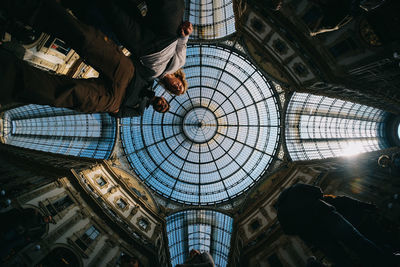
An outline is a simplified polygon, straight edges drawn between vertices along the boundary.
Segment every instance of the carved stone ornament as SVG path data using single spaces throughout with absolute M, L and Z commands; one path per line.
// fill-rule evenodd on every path
M 115 206 L 123 211 L 124 211 L 128 210 L 130 205 L 129 204 L 128 200 L 123 197 L 117 196 L 119 197 L 115 197 L 113 202 Z
M 362 40 L 369 46 L 373 47 L 377 47 L 382 46 L 382 43 L 380 39 L 368 22 L 365 18 L 361 20 L 359 24 L 359 31 L 361 36 L 361 40 Z
M 272 46 L 275 52 L 276 52 L 280 55 L 286 55 L 289 49 L 286 43 L 280 39 L 276 39 L 272 42 Z
M 256 32 L 259 34 L 263 33 L 265 30 L 265 26 L 261 20 L 257 18 L 252 18 L 250 22 L 251 28 Z
M 248 231 L 252 234 L 256 232 L 261 228 L 262 224 L 261 220 L 259 220 L 261 219 L 257 217 L 253 219 L 252 219 L 250 223 L 248 225 Z
M 299 62 L 298 62 L 293 65 L 293 69 L 296 74 L 301 77 L 306 77 L 309 73 L 309 72 L 306 66 L 303 64 Z
M 107 187 L 109 183 L 108 184 L 108 179 L 103 176 L 104 175 L 96 174 L 93 178 L 94 183 L 100 188 L 102 188 Z
M 147 232 L 151 229 L 151 225 L 150 221 L 146 218 L 142 216 L 140 216 L 137 220 L 136 224 L 138 225 L 140 229 L 141 229 L 145 232 Z
M 138 211 L 139 209 L 139 205 L 135 205 L 132 209 L 130 213 L 131 215 L 135 215 Z

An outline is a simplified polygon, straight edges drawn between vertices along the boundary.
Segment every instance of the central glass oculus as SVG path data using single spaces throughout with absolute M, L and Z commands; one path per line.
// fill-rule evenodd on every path
M 210 110 L 204 107 L 196 107 L 187 112 L 183 120 L 183 131 L 186 137 L 192 141 L 196 143 L 203 143 L 207 142 L 212 139 L 215 135 L 217 131 L 218 125 L 217 119 L 214 113 Z
M 214 205 L 230 201 L 247 191 L 261 178 L 276 156 L 280 135 L 280 116 L 277 96 L 270 83 L 255 66 L 234 48 L 209 45 L 188 45 L 186 63 L 184 68 L 189 85 L 187 92 L 179 96 L 170 95 L 159 83 L 154 88 L 156 95 L 165 97 L 171 107 L 168 113 L 159 113 L 150 108 L 141 116 L 121 119 L 121 137 L 127 158 L 133 169 L 142 181 L 165 198 L 167 202 L 174 201 L 187 205 Z

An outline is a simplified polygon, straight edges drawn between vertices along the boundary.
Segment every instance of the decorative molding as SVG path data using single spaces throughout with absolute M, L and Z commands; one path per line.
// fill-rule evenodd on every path
M 129 202 L 125 197 L 121 196 L 116 196 L 113 201 L 114 204 L 117 209 L 122 210 L 124 212 L 128 210 L 130 206 Z M 125 203 L 125 207 L 122 207 L 118 205 L 118 201 L 121 200 Z
M 117 192 L 118 185 L 116 185 L 112 187 L 107 191 L 108 192 L 104 194 L 104 197 L 107 197 Z
M 49 192 L 58 187 L 56 183 L 54 182 L 50 184 L 43 187 L 39 189 L 26 194 L 21 196 L 17 198 L 18 202 L 22 204 L 25 204 L 31 200 L 36 198 L 40 196 L 45 194 L 45 193 Z
M 293 64 L 292 68 L 296 74 L 300 77 L 308 77 L 306 76 L 310 73 L 308 69 L 303 63 L 297 62 Z
M 90 262 L 88 266 L 89 267 L 95 267 L 100 266 L 107 254 L 110 250 L 112 248 L 110 245 L 110 244 L 107 239 L 102 247 L 95 256 Z
M 262 222 L 260 218 L 256 217 L 254 218 L 249 222 L 247 226 L 248 230 L 249 233 L 252 234 L 256 233 L 256 232 L 262 228 Z M 253 225 L 257 224 L 259 225 L 255 228 L 254 229 Z
M 130 221 L 133 217 L 135 215 L 136 215 L 140 208 L 140 206 L 138 205 L 134 205 L 127 219 Z
M 63 192 L 57 195 L 50 198 L 46 198 L 45 200 L 39 202 L 39 206 L 45 215 L 46 214 L 52 217 L 52 222 L 56 224 L 57 222 L 58 221 L 62 219 L 72 208 L 76 206 L 76 204 L 74 200 L 67 192 L 68 191 L 63 191 Z M 56 210 L 53 206 L 53 209 L 57 211 L 57 215 L 52 216 L 49 210 L 48 210 L 46 206 L 49 205 L 53 205 L 53 203 L 67 196 L 70 198 L 73 203 L 71 205 L 60 211 Z
M 147 233 L 151 228 L 151 222 L 145 217 L 143 216 L 141 216 L 137 218 L 137 220 L 136 224 L 139 228 L 140 229 Z M 140 226 L 140 221 L 144 221 L 147 224 L 146 227 L 143 227 L 141 224 Z
M 99 227 L 94 222 L 90 221 L 85 225 L 85 226 L 76 232 L 74 232 L 71 236 L 67 238 L 68 243 L 72 245 L 84 258 L 89 258 L 90 253 L 93 253 L 94 249 L 101 238 L 102 233 Z M 86 251 L 81 248 L 79 246 L 76 242 L 79 238 L 81 240 L 82 235 L 89 229 L 92 227 L 93 225 L 99 233 L 99 235 L 89 244 L 84 244 L 87 245 Z
M 48 244 L 52 244 L 53 243 L 57 240 L 63 235 L 71 228 L 80 220 L 82 219 L 82 215 L 80 212 L 76 212 L 74 215 L 65 222 L 51 232 L 49 234 L 45 240 Z
M 286 43 L 280 39 L 276 38 L 278 39 L 273 40 L 272 43 L 272 47 L 276 53 L 277 52 L 280 55 L 286 55 L 289 49 Z
M 257 17 L 253 17 L 252 19 L 251 17 L 250 23 L 251 29 L 255 31 L 256 33 L 261 34 L 265 31 L 266 28 L 263 21 Z
M 106 267 L 115 267 L 116 265 L 116 263 L 122 252 L 121 250 L 118 250 L 113 257 L 106 265 Z
M 94 183 L 97 187 L 101 189 L 103 188 L 107 188 L 109 184 L 109 180 L 103 175 L 100 174 L 96 174 L 92 179 Z M 105 183 L 104 185 L 100 185 L 97 180 L 98 179 L 103 179 Z

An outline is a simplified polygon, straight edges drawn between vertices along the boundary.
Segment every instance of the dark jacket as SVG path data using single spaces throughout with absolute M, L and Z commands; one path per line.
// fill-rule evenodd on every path
M 117 37 L 124 46 L 136 56 L 139 57 L 160 51 L 178 38 L 178 28 L 182 22 L 184 11 L 184 0 L 146 0 L 147 8 L 147 13 L 145 17 L 138 16 L 137 8 L 133 7 L 129 8 L 126 3 L 130 1 L 118 1 L 113 6 L 110 2 L 103 13 L 106 19 L 111 26 Z
M 144 112 L 147 107 L 149 107 L 151 100 L 155 95 L 155 93 L 152 89 L 153 81 L 149 81 L 142 76 L 141 72 L 141 68 L 135 68 L 135 74 L 129 86 L 126 91 L 126 94 L 123 101 L 121 105 L 118 113 L 113 115 L 120 118 L 124 117 L 128 117 L 141 116 Z
M 186 264 L 193 267 L 215 267 L 214 262 L 211 255 L 207 252 L 203 252 L 203 253 L 197 255 L 192 258 L 187 259 L 185 262 L 185 264 Z
M 115 35 L 117 43 L 120 43 L 130 51 L 137 58 L 159 51 L 166 47 L 178 38 L 178 28 L 182 22 L 184 11 L 184 0 L 145 0 L 147 12 L 144 18 L 140 13 L 137 7 L 137 3 L 143 2 L 138 0 L 92 1 L 86 1 L 82 6 L 82 1 L 72 0 L 63 1 L 63 5 L 71 9 L 78 18 L 86 23 L 106 31 L 107 33 L 112 31 L 111 37 Z M 99 20 L 98 17 L 93 18 L 93 9 L 97 9 L 103 15 L 104 21 Z
M 277 216 L 282 228 L 286 234 L 300 234 L 308 231 L 312 231 L 314 227 L 318 217 L 334 210 L 334 207 L 323 201 L 322 200 L 323 194 L 320 188 L 315 186 L 300 183 L 291 186 L 283 191 L 278 198 L 276 206 L 277 210 Z

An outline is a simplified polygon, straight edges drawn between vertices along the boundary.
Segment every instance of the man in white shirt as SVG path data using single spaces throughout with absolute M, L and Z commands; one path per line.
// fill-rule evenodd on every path
M 99 28 L 105 32 L 109 31 L 116 36 L 118 42 L 132 53 L 132 57 L 143 65 L 147 70 L 146 79 L 151 80 L 158 78 L 160 82 L 167 90 L 176 95 L 182 95 L 187 89 L 187 83 L 181 68 L 184 66 L 186 57 L 186 46 L 189 36 L 193 32 L 193 27 L 191 23 L 187 21 L 183 22 L 184 6 L 184 0 L 148 0 L 144 1 L 140 0 L 122 0 L 87 2 L 64 0 L 62 4 L 71 9 L 74 14 L 84 22 Z M 94 21 L 93 10 L 97 11 L 97 16 L 103 16 L 103 21 L 99 23 Z M 146 12 L 139 13 L 139 7 L 145 6 Z

